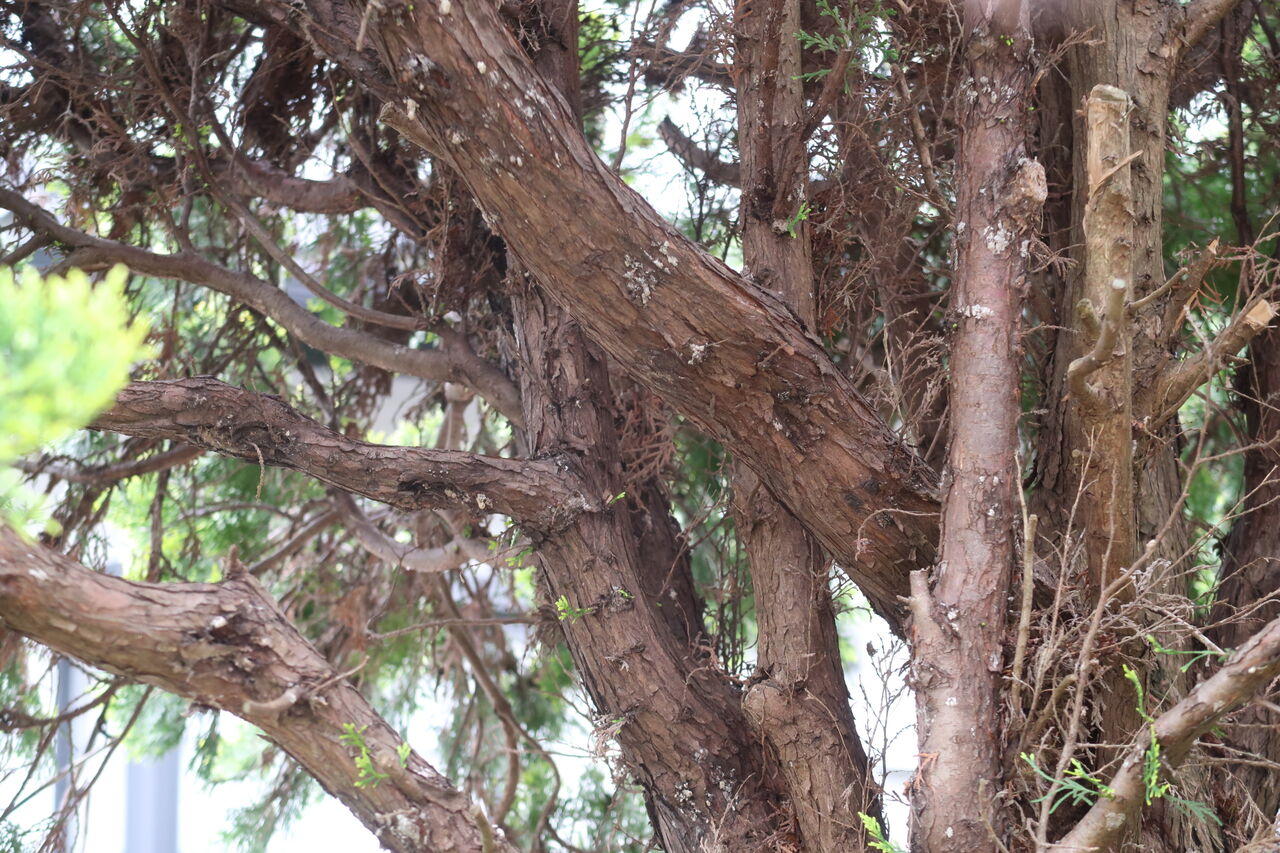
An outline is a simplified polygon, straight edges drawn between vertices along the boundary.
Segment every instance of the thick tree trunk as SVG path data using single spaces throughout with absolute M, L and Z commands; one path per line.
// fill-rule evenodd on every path
M 908 570 L 933 555 L 936 527 L 934 476 L 885 426 L 784 307 L 689 242 L 603 166 L 576 129 L 563 101 L 539 79 L 488 4 L 417 3 L 409 21 L 381 27 L 386 72 L 369 69 L 366 55 L 353 55 L 350 40 L 360 19 L 348 7 L 318 0 L 307 7 L 310 35 L 321 48 L 390 102 L 384 118 L 441 157 L 465 177 L 495 228 L 542 285 L 625 370 L 719 440 L 757 473 L 777 498 L 807 524 L 856 579 L 878 609 L 897 623 Z
M 670 853 L 695 853 L 704 849 L 767 850 L 780 807 L 763 753 L 743 715 L 739 696 L 720 672 L 709 666 L 692 641 L 697 610 L 688 578 L 668 579 L 689 565 L 666 549 L 644 552 L 632 518 L 637 496 L 626 496 L 621 446 L 614 420 L 616 400 L 604 357 L 566 312 L 520 272 L 510 275 L 528 448 L 533 455 L 570 454 L 589 491 L 601 494 L 607 508 L 536 542 L 544 589 L 550 600 L 566 600 L 570 614 L 560 623 L 580 678 L 597 711 L 597 736 L 617 739 L 625 762 L 641 784 L 662 845 Z M 577 5 L 575 0 L 544 0 L 539 11 L 550 30 L 532 56 L 542 78 L 569 95 L 577 92 Z M 649 523 L 671 525 L 666 512 Z
M 930 581 L 922 570 L 912 576 L 912 672 L 917 691 L 921 794 L 913 799 L 913 849 L 922 853 L 990 850 L 1008 833 L 994 798 L 1004 785 L 1000 746 L 1002 646 L 1019 517 L 1017 451 L 1020 396 L 1021 315 L 1028 259 L 1026 242 L 1034 238 L 1046 192 L 1043 167 L 1026 157 L 1031 76 L 1029 6 L 1016 1 L 983 13 L 970 4 L 967 20 L 966 76 L 959 119 L 961 148 L 957 157 L 956 272 L 951 304 L 954 327 L 951 349 L 950 436 L 943 505 L 941 557 Z

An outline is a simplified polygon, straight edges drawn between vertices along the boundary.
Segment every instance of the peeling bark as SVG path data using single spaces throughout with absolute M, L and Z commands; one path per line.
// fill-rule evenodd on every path
M 402 853 L 515 851 L 481 811 L 415 752 L 400 758 L 403 741 L 350 683 L 301 636 L 265 591 L 250 575 L 236 575 L 219 584 L 136 584 L 93 571 L 25 540 L 8 528 L 0 527 L 0 619 L 7 628 L 106 671 L 162 688 L 202 706 L 228 711 L 261 729 L 264 735 L 300 763 L 328 792 L 339 799 L 390 850 Z M 360 732 L 376 771 L 386 776 L 375 784 L 361 778 L 352 747 L 340 740 L 349 725 Z

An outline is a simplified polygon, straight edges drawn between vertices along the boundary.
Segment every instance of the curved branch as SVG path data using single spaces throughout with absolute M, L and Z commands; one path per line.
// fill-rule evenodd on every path
M 455 381 L 472 387 L 514 424 L 524 423 L 517 388 L 503 372 L 474 353 L 458 336 L 446 339 L 441 349 L 421 350 L 395 344 L 357 330 L 332 326 L 310 313 L 280 289 L 260 279 L 215 264 L 191 252 L 165 255 L 95 236 L 62 225 L 48 213 L 15 192 L 0 187 L 0 207 L 7 209 L 33 230 L 75 249 L 67 263 L 84 267 L 122 263 L 141 274 L 190 282 L 230 296 L 271 318 L 301 340 L 322 351 L 349 358 L 391 371 L 438 381 Z
M 8 528 L 0 527 L 0 621 L 9 629 L 107 671 L 155 685 L 202 705 L 229 711 L 261 729 L 343 803 L 389 850 L 406 853 L 434 850 L 483 851 L 514 851 L 468 799 L 415 752 L 401 760 L 402 740 L 345 678 L 301 635 L 255 579 L 242 573 L 221 584 L 137 584 L 89 570 L 68 558 L 27 542 Z M 374 785 L 357 769 L 351 749 L 341 738 L 351 725 L 359 733 L 381 781 Z
M 179 380 L 130 383 L 118 396 L 116 404 L 92 423 L 91 428 L 139 436 L 177 440 L 258 464 L 297 470 L 328 484 L 406 510 L 437 508 L 504 514 L 536 530 L 556 529 L 596 503 L 581 493 L 574 478 L 553 461 L 508 459 L 461 452 L 377 445 L 345 437 L 296 412 L 277 397 L 238 389 L 211 378 L 202 377 Z
M 1211 30 L 1239 4 L 1240 0 L 1194 0 L 1184 8 L 1185 10 L 1185 23 L 1181 32 L 1174 37 L 1179 39 L 1175 50 L 1180 54 L 1199 43 Z
M 1200 684 L 1185 698 L 1151 724 L 1159 747 L 1162 766 L 1175 767 L 1183 761 L 1198 737 L 1208 731 L 1223 717 L 1242 706 L 1259 690 L 1280 674 L 1280 618 L 1276 618 L 1251 637 L 1215 675 Z M 1110 783 L 1113 795 L 1097 801 L 1074 828 L 1052 848 L 1069 853 L 1104 853 L 1117 848 L 1127 825 L 1138 813 L 1145 801 L 1147 752 L 1152 748 L 1151 731 L 1144 728 L 1129 748 L 1120 769 Z
M 668 115 L 659 125 L 658 132 L 670 151 L 677 157 L 686 168 L 702 172 L 712 181 L 729 187 L 741 187 L 740 165 L 735 162 L 727 162 L 722 160 L 714 153 L 702 148 L 679 128 Z
M 341 518 L 363 548 L 376 558 L 396 567 L 400 567 L 413 572 L 438 573 L 456 569 L 470 558 L 457 538 L 441 546 L 429 548 L 398 542 L 381 531 L 357 506 L 349 494 L 340 493 L 334 496 Z

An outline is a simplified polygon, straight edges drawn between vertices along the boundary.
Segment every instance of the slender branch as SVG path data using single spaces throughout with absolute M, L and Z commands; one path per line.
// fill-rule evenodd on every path
M 659 125 L 658 132 L 670 151 L 677 157 L 687 169 L 700 171 L 714 182 L 731 187 L 741 187 L 740 167 L 738 163 L 723 161 L 715 154 L 702 148 L 682 131 L 670 118 L 666 117 Z
M 121 392 L 114 407 L 100 416 L 90 427 L 132 435 L 181 441 L 251 462 L 301 471 L 323 482 L 405 510 L 441 508 L 507 515 L 536 529 L 555 529 L 578 513 L 592 509 L 593 502 L 581 493 L 575 480 L 552 460 L 517 460 L 461 452 L 377 445 L 347 438 L 302 415 L 276 397 L 238 389 L 209 377 L 179 380 L 131 383 Z
M 387 849 L 403 853 L 419 853 L 423 850 L 514 851 L 501 835 L 486 839 L 472 816 L 469 800 L 415 752 L 401 759 L 402 740 L 347 680 L 309 644 L 255 579 L 242 574 L 221 584 L 137 584 L 90 570 L 65 557 L 28 542 L 8 528 L 0 527 L 0 620 L 8 628 L 59 651 L 116 674 L 145 681 L 205 706 L 226 710 L 261 728 L 265 736 L 292 756 L 331 793 L 338 797 Z M 368 784 L 341 737 L 349 725 L 359 732 L 376 771 L 385 775 L 381 784 Z
M 299 550 L 310 541 L 339 519 L 339 511 L 335 508 L 329 508 L 312 519 L 254 564 L 246 569 L 247 573 L 254 576 L 259 576 Z
M 1071 362 L 1067 373 L 1071 394 L 1084 406 L 1095 409 L 1101 408 L 1104 404 L 1102 396 L 1086 381 L 1089 376 L 1113 360 L 1115 349 L 1125 317 L 1125 301 L 1128 285 L 1124 279 L 1117 278 L 1112 281 L 1095 343 L 1091 351 Z
M 1161 314 L 1158 331 L 1167 345 L 1172 346 L 1179 340 L 1188 304 L 1197 292 L 1207 274 L 1218 261 L 1218 240 L 1215 238 L 1196 259 L 1183 270 L 1171 277 L 1172 287 L 1170 296 Z
M 1233 319 L 1226 329 L 1194 356 L 1170 366 L 1150 384 L 1150 391 L 1140 396 L 1136 402 L 1137 415 L 1146 417 L 1146 429 L 1154 430 L 1167 421 L 1194 392 L 1217 372 L 1222 364 L 1238 352 L 1258 334 L 1269 326 L 1276 315 L 1276 305 L 1259 297 Z
M 1184 760 L 1197 738 L 1209 730 L 1223 717 L 1244 705 L 1252 695 L 1280 674 L 1280 622 L 1279 618 L 1269 623 L 1246 642 L 1216 674 L 1199 685 L 1181 701 L 1151 724 L 1160 752 L 1162 766 L 1175 767 Z M 1116 774 L 1109 784 L 1113 796 L 1099 799 L 1072 830 L 1052 849 L 1069 853 L 1106 853 L 1117 848 L 1127 825 L 1138 813 L 1145 801 L 1147 781 L 1145 758 L 1152 747 L 1151 730 L 1144 729 L 1135 738 Z
M 1132 317 L 1158 300 L 1182 282 L 1178 288 L 1178 292 L 1189 294 L 1194 292 L 1217 257 L 1219 241 L 1216 237 L 1197 257 L 1193 263 L 1180 269 L 1161 286 L 1144 297 L 1131 303 L 1127 309 Z M 1179 300 L 1171 300 L 1177 304 Z
M 516 425 L 524 422 L 517 388 L 504 373 L 455 340 L 438 350 L 419 350 L 395 344 L 357 330 L 332 326 L 310 313 L 280 289 L 263 280 L 219 266 L 190 251 L 173 254 L 161 254 L 87 234 L 60 224 L 52 215 L 11 190 L 0 188 L 0 208 L 8 209 L 31 229 L 77 250 L 64 263 L 91 268 L 119 262 L 141 274 L 190 282 L 229 295 L 271 318 L 307 344 L 323 351 L 364 362 L 387 370 L 439 381 L 456 381 L 473 388 Z
M 204 448 L 187 445 L 181 445 L 169 450 L 141 459 L 134 459 L 97 467 L 80 467 L 34 459 L 19 460 L 14 466 L 25 473 L 33 475 L 45 474 L 58 479 L 80 485 L 106 486 L 128 478 L 153 473 L 182 465 L 198 458 L 206 452 Z
M 398 542 L 385 534 L 358 508 L 354 500 L 347 494 L 341 493 L 334 496 L 343 520 L 365 550 L 374 556 L 392 565 L 416 572 L 429 573 L 438 573 L 456 569 L 470 558 L 457 538 L 442 546 L 426 548 Z

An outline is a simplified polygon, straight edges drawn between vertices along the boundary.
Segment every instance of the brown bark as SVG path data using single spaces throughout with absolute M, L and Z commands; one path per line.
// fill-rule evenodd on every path
M 645 523 L 661 529 L 644 533 L 635 524 L 644 510 L 637 499 L 653 490 L 654 484 L 643 485 L 641 495 L 620 497 L 627 489 L 607 361 L 563 308 L 519 271 L 510 278 L 525 414 L 525 441 L 533 455 L 558 454 L 571 458 L 588 491 L 608 495 L 604 512 L 581 515 L 576 522 L 535 541 L 544 589 L 550 601 L 563 598 L 578 615 L 565 617 L 560 624 L 580 679 L 597 713 L 597 736 L 618 741 L 625 762 L 641 785 L 660 841 L 668 853 L 712 849 L 771 851 L 781 809 L 761 750 L 744 718 L 739 695 L 697 646 L 699 610 L 693 596 L 688 562 L 672 551 L 675 541 L 668 513 L 646 513 Z M 536 70 L 561 93 L 577 93 L 576 6 L 575 0 L 543 0 L 539 11 L 554 31 L 532 56 Z M 643 542 L 660 547 L 642 551 Z
M 1049 80 L 1046 100 L 1063 113 L 1059 138 L 1045 140 L 1045 151 L 1059 160 L 1050 173 L 1071 177 L 1070 231 L 1060 234 L 1056 248 L 1066 249 L 1077 263 L 1060 295 L 1057 314 L 1067 330 L 1058 335 L 1037 464 L 1041 482 L 1035 505 L 1043 527 L 1067 555 L 1075 551 L 1062 536 L 1079 498 L 1073 539 L 1086 543 L 1081 566 L 1064 559 L 1059 567 L 1069 585 L 1082 576 L 1086 608 L 1099 603 L 1103 581 L 1113 579 L 1139 555 L 1139 543 L 1155 542 L 1146 559 L 1167 560 L 1175 567 L 1187 552 L 1188 532 L 1181 513 L 1182 476 L 1173 429 L 1161 429 L 1152 405 L 1153 389 L 1167 388 L 1174 341 L 1181 307 L 1170 306 L 1177 294 L 1160 291 L 1165 280 L 1162 241 L 1163 173 L 1170 87 L 1180 57 L 1203 33 L 1204 21 L 1224 13 L 1221 3 L 1196 3 L 1189 7 L 1121 0 L 1098 3 L 1079 1 L 1066 6 L 1067 26 L 1090 37 L 1068 50 L 1065 93 Z M 1185 689 L 1185 677 L 1165 661 L 1153 660 L 1131 630 L 1144 616 L 1134 609 L 1123 636 L 1111 638 L 1117 652 L 1102 661 L 1086 661 L 1081 669 L 1096 710 L 1092 732 L 1073 734 L 1112 744 L 1127 742 L 1141 726 L 1131 689 L 1117 668 L 1121 658 L 1149 670 L 1165 669 L 1159 679 L 1174 697 Z M 1103 325 L 1075 312 L 1093 277 L 1094 315 L 1106 315 L 1101 298 L 1108 280 L 1126 279 L 1129 302 L 1117 319 L 1109 363 L 1117 374 L 1096 383 L 1108 396 L 1103 407 L 1072 387 L 1070 371 L 1090 355 L 1105 355 L 1095 346 Z M 1149 809 L 1141 841 L 1145 850 L 1215 849 L 1214 830 L 1169 809 Z M 1128 110 L 1101 126 L 1128 132 L 1128 144 L 1117 142 L 1099 163 L 1085 110 L 1065 121 L 1066 110 L 1084 102 L 1100 83 L 1128 95 Z M 1113 190 L 1126 162 L 1129 184 L 1126 197 L 1107 201 L 1112 225 L 1131 234 L 1111 235 L 1097 203 Z M 1169 570 L 1143 592 L 1184 594 L 1182 576 Z M 1106 621 L 1128 594 L 1123 593 L 1095 614 Z M 1104 231 L 1091 234 L 1085 219 L 1090 216 Z M 1114 750 L 1101 750 L 1095 763 L 1114 757 Z M 1193 791 L 1192 769 L 1183 777 Z M 1139 831 L 1132 821 L 1124 831 Z
M 1124 91 L 1101 84 L 1093 88 L 1086 103 L 1085 180 L 1088 191 L 1082 219 L 1085 262 L 1077 311 L 1088 328 L 1096 330 L 1082 341 L 1087 351 L 1068 366 L 1067 377 L 1072 402 L 1070 428 L 1088 441 L 1080 465 L 1080 522 L 1088 564 L 1089 588 L 1102 591 L 1131 564 L 1136 554 L 1132 453 L 1133 400 L 1130 327 L 1127 314 L 1132 288 L 1133 213 L 1130 209 L 1131 185 L 1130 179 L 1129 98 Z
M 90 570 L 0 527 L 0 618 L 6 628 L 107 671 L 163 688 L 202 706 L 226 710 L 260 728 L 265 736 L 299 762 L 330 793 L 342 801 L 388 850 L 407 853 L 512 851 L 511 847 L 477 807 L 415 753 L 400 757 L 403 741 L 349 682 L 302 637 L 255 579 L 240 573 L 219 584 L 136 584 Z M 341 740 L 349 725 L 360 733 L 380 782 L 362 776 L 354 761 L 358 752 Z
M 1012 3 L 983 14 L 971 3 L 967 14 L 966 85 L 960 115 L 960 149 L 957 160 L 957 258 L 950 313 L 953 318 L 950 395 L 951 417 L 940 558 L 929 587 L 923 570 L 912 577 L 912 674 L 916 684 L 922 791 L 913 801 L 914 851 L 989 850 L 1006 831 L 993 797 L 1003 786 L 1000 756 L 1002 642 L 1015 554 L 1020 474 L 1015 460 L 1018 438 L 1021 315 L 1027 270 L 1026 241 L 1034 238 L 1046 192 L 1043 167 L 1025 156 L 1031 76 L 1028 4 Z
M 932 474 L 896 439 L 784 307 L 685 239 L 601 164 L 577 130 L 563 101 L 539 79 L 488 4 L 437 3 L 416 4 L 410 20 L 381 28 L 385 72 L 369 69 L 368 56 L 352 55 L 350 40 L 360 19 L 347 6 L 319 0 L 306 7 L 310 33 L 318 46 L 390 102 L 385 120 L 441 157 L 465 178 L 498 233 L 537 280 L 622 367 L 742 458 L 850 571 L 880 610 L 893 618 L 901 611 L 896 597 L 906 592 L 906 571 L 932 555 L 936 524 Z
M 92 428 L 139 436 L 180 441 L 257 464 L 298 470 L 323 482 L 402 509 L 447 508 L 504 514 L 536 530 L 551 530 L 569 523 L 574 516 L 599 509 L 608 496 L 585 493 L 580 483 L 554 460 L 518 460 L 459 452 L 376 445 L 345 437 L 294 411 L 277 397 L 241 390 L 207 377 L 178 380 L 131 383 L 119 394 L 115 406 L 95 419 Z
M 535 541 L 548 595 L 583 613 L 560 622 L 579 677 L 598 714 L 597 727 L 602 737 L 616 737 L 625 761 L 644 787 L 660 838 L 668 851 L 696 851 L 719 844 L 725 850 L 767 850 L 778 806 L 758 743 L 754 742 L 737 694 L 726 679 L 673 630 L 665 613 L 674 603 L 665 595 L 642 595 L 673 568 L 642 556 L 623 499 L 596 513 L 584 514 L 563 530 Z M 573 454 L 588 491 L 617 495 L 623 491 L 617 441 L 611 415 L 612 396 L 603 358 L 556 305 L 526 286 L 516 298 L 524 394 L 530 446 L 535 453 L 561 448 Z
M 827 853 L 863 849 L 866 839 L 858 812 L 880 813 L 868 776 L 868 762 L 856 732 L 844 678 L 823 550 L 791 512 L 775 500 L 751 469 L 739 462 L 734 469 L 732 506 L 737 534 L 749 562 L 758 633 L 757 672 L 742 701 L 748 718 L 777 760 L 805 849 Z M 742 8 L 736 23 L 735 77 L 738 94 L 738 139 L 742 185 L 741 230 L 746 274 L 781 298 L 810 329 L 815 311 L 809 227 L 799 214 L 807 203 L 804 101 L 799 40 L 793 35 L 801 28 L 799 0 L 775 0 Z

